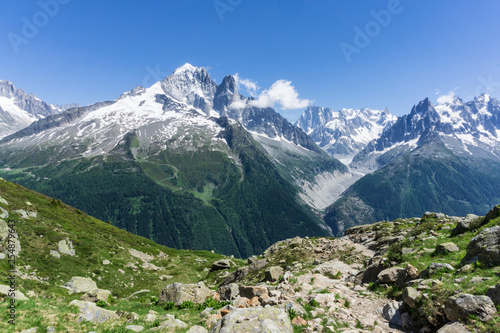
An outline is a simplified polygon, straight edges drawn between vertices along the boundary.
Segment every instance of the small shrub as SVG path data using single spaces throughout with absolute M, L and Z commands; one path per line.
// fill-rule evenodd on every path
M 155 303 L 158 301 L 158 298 L 154 296 L 152 296 L 151 295 L 150 302 Z
M 96 302 L 96 305 L 99 307 L 104 308 L 106 306 L 106 302 L 104 300 L 100 300 Z
M 344 305 L 346 308 L 350 308 L 350 302 L 347 300 L 346 299 Z
M 317 307 L 321 305 L 316 301 L 316 300 L 312 299 L 309 303 L 312 307 Z
M 173 302 L 166 302 L 165 305 L 164 309 L 168 311 L 171 310 L 173 310 L 175 306 L 175 303 Z
M 185 301 L 181 303 L 178 307 L 180 310 L 185 309 L 192 309 L 194 307 L 194 303 L 191 301 Z
M 296 311 L 292 308 L 291 307 L 288 311 L 288 314 L 291 320 L 293 320 L 296 316 L 297 318 L 297 314 Z

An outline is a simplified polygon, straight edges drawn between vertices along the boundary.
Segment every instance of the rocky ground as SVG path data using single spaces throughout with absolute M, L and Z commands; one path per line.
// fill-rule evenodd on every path
M 17 325 L 7 325 L 8 315 L 1 318 L 0 331 L 10 332 L 213 332 L 499 332 L 500 276 L 500 207 L 495 207 L 485 216 L 452 217 L 436 213 L 427 213 L 421 218 L 403 219 L 350 228 L 342 238 L 293 238 L 276 243 L 259 256 L 252 257 L 245 261 L 201 251 L 180 251 L 159 247 L 130 235 L 128 240 L 112 245 L 106 235 L 114 230 L 112 226 L 83 218 L 80 212 L 74 212 L 76 218 L 69 224 L 73 233 L 81 226 L 99 251 L 99 255 L 89 251 L 82 240 L 83 234 L 76 237 L 67 230 L 62 218 L 55 219 L 58 233 L 51 236 L 52 223 L 41 201 L 34 204 L 24 200 L 18 204 L 13 196 L 0 198 L 0 262 L 5 267 L 10 252 L 8 242 L 11 228 L 5 221 L 13 218 L 21 222 L 12 240 L 17 257 L 25 259 L 16 274 L 17 288 L 13 301 L 9 296 L 10 286 L 0 283 L 1 311 L 8 314 L 10 304 L 16 304 Z M 74 213 L 49 201 L 50 214 L 60 207 L 67 217 Z

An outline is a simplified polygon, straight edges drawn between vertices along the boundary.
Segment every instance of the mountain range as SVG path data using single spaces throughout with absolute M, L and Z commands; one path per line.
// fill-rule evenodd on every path
M 218 85 L 204 69 L 186 63 L 164 79 L 148 87 L 137 87 L 113 100 L 82 107 L 77 105 L 59 106 L 46 103 L 16 88 L 9 81 L 0 81 L 0 110 L 2 131 L 0 137 L 0 176 L 56 198 L 114 225 L 171 247 L 212 250 L 241 257 L 259 253 L 278 240 L 295 236 L 341 236 L 349 226 L 421 215 L 427 210 L 441 211 L 449 215 L 483 214 L 500 200 L 500 102 L 484 94 L 467 103 L 453 95 L 441 97 L 435 107 L 427 98 L 415 105 L 409 114 L 397 117 L 388 110 L 376 110 L 367 108 L 334 110 L 317 106 L 309 106 L 294 125 L 272 108 L 257 107 L 252 98 L 241 95 L 235 77 L 228 75 Z

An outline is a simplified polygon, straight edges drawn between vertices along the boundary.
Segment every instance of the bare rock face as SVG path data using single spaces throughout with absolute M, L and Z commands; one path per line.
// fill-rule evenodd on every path
M 293 327 L 289 317 L 284 309 L 267 307 L 268 308 L 253 308 L 237 309 L 224 316 L 217 324 L 211 332 L 216 333 L 258 333 L 262 332 L 285 333 L 293 333 Z
M 486 296 L 479 296 L 467 294 L 459 294 L 449 298 L 446 302 L 444 310 L 447 317 L 450 321 L 469 318 L 470 315 L 474 315 L 482 321 L 486 322 L 492 319 L 492 316 L 497 313 L 496 307 L 490 298 Z
M 213 292 L 209 288 L 208 289 L 202 281 L 197 284 L 187 284 L 175 283 L 168 285 L 162 289 L 158 302 L 161 303 L 169 302 L 173 302 L 177 305 L 179 305 L 183 302 L 187 301 L 191 301 L 194 303 L 203 303 L 207 297 L 211 296 Z
M 492 267 L 500 265 L 500 226 L 496 226 L 482 230 L 472 239 L 468 246 L 466 255 L 461 263 L 463 265 L 477 261 L 479 261 L 487 266 Z

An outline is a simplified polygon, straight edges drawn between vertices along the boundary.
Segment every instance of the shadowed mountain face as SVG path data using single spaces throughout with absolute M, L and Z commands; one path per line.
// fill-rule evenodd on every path
M 349 226 L 402 217 L 420 216 L 424 211 L 441 211 L 449 215 L 463 215 L 468 212 L 483 214 L 500 199 L 500 124 L 498 120 L 500 116 L 499 102 L 484 94 L 471 101 L 466 103 L 456 97 L 450 98 L 435 107 L 427 98 L 414 107 L 410 114 L 398 118 L 395 124 L 384 132 L 379 139 L 373 141 L 353 159 L 351 167 L 363 170 L 377 170 L 357 181 L 346 191 L 344 196 L 327 209 L 325 221 L 338 236 Z

